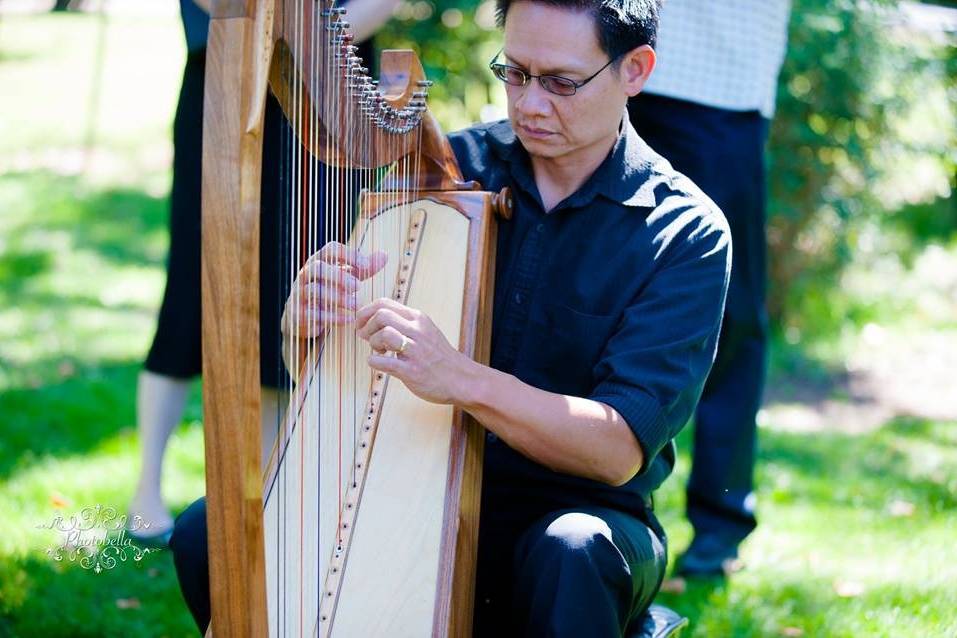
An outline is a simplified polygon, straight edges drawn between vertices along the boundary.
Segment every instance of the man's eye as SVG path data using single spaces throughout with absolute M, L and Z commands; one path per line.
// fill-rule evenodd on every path
M 518 69 L 514 68 L 508 68 L 506 72 L 507 76 L 506 80 L 510 83 L 517 84 L 524 84 L 526 76 L 524 72 Z
M 575 93 L 577 86 L 572 80 L 558 76 L 543 76 L 542 80 L 545 84 L 548 90 L 558 94 L 566 95 Z

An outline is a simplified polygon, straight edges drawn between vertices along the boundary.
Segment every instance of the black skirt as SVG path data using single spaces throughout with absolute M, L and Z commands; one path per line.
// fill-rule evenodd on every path
M 167 280 L 154 339 L 145 362 L 145 368 L 155 373 L 180 378 L 190 378 L 201 374 L 202 364 L 201 336 L 201 193 L 203 90 L 205 70 L 205 55 L 201 52 L 191 54 L 187 61 L 174 123 L 174 153 L 170 213 L 170 246 L 167 267 Z M 280 388 L 287 387 L 288 379 L 281 358 L 280 318 L 291 280 L 287 248 L 280 238 L 288 235 L 288 198 L 281 197 L 285 175 L 279 170 L 270 170 L 281 165 L 280 159 L 291 138 L 291 132 L 275 99 L 271 95 L 267 100 L 263 155 L 263 170 L 260 242 L 260 347 L 261 381 L 263 385 Z

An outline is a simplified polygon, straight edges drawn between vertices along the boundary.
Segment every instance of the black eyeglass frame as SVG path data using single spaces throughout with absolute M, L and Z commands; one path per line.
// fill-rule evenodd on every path
M 510 86 L 526 86 L 531 79 L 538 79 L 543 89 L 552 94 L 564 97 L 569 97 L 575 95 L 579 89 L 591 81 L 618 59 L 621 55 L 612 58 L 597 71 L 587 78 L 579 82 L 566 77 L 552 74 L 534 75 L 519 67 L 502 63 L 495 62 L 503 52 L 502 48 L 492 59 L 489 64 L 489 68 L 497 79 Z M 516 71 L 521 74 L 524 79 L 521 84 L 515 84 L 508 81 L 495 70 L 498 69 Z M 560 93 L 548 88 L 545 81 L 551 78 L 562 83 L 568 83 L 571 93 Z

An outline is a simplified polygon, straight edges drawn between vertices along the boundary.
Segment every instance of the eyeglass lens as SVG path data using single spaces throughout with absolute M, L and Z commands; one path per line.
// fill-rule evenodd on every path
M 571 80 L 557 76 L 543 75 L 545 76 L 536 76 L 543 88 L 548 91 L 560 95 L 571 95 L 575 93 L 577 87 Z M 499 64 L 494 64 L 493 69 L 497 77 L 508 84 L 515 86 L 524 86 L 531 76 L 518 68 L 507 65 Z

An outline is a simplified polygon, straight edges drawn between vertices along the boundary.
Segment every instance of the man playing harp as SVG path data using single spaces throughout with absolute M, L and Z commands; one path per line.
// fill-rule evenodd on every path
M 510 186 L 514 198 L 512 219 L 499 222 L 490 366 L 482 366 L 458 352 L 425 314 L 390 299 L 379 299 L 354 313 L 356 333 L 374 348 L 369 365 L 400 380 L 423 400 L 462 407 L 486 428 L 474 629 L 477 636 L 622 636 L 651 603 L 664 575 L 667 539 L 652 510 L 652 493 L 672 471 L 675 458 L 674 437 L 692 413 L 713 360 L 730 269 L 730 234 L 718 207 L 639 138 L 626 117 L 626 100 L 639 92 L 654 69 L 658 0 L 497 0 L 505 46 L 490 67 L 505 84 L 509 119 L 449 136 L 464 175 L 491 191 Z M 312 258 L 333 268 L 349 261 L 360 276 L 382 266 L 380 256 L 351 254 L 331 246 Z M 352 313 L 350 296 L 318 274 L 297 283 L 322 287 L 325 307 L 336 304 L 344 317 Z M 286 317 L 308 338 L 321 332 L 310 309 L 298 306 L 301 316 Z

